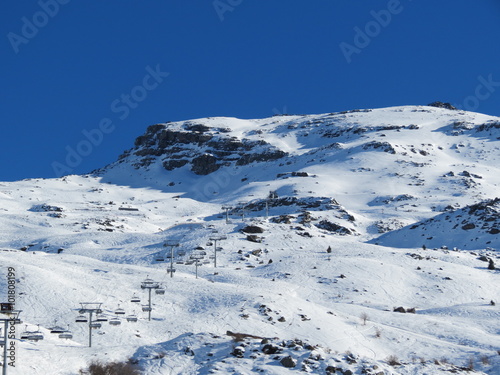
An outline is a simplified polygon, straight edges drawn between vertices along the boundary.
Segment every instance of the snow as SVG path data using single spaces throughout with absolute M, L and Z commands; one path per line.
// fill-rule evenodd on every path
M 483 219 L 470 213 L 470 205 L 495 198 L 500 178 L 497 133 L 476 132 L 477 126 L 499 120 L 485 115 L 427 107 L 407 106 L 338 114 L 275 117 L 256 120 L 217 118 L 190 120 L 214 128 L 230 129 L 228 136 L 265 141 L 290 154 L 285 159 L 239 166 L 230 165 L 206 176 L 195 176 L 187 166 L 168 172 L 161 167 L 161 157 L 145 168 L 132 167 L 139 157 L 133 154 L 91 175 L 0 183 L 0 291 L 7 291 L 7 266 L 16 269 L 16 308 L 21 309 L 22 324 L 17 327 L 17 360 L 9 374 L 75 374 L 95 359 L 105 362 L 135 360 L 144 374 L 285 374 L 296 371 L 324 374 L 328 365 L 359 372 L 375 365 L 386 374 L 434 374 L 467 364 L 472 357 L 476 371 L 494 375 L 500 372 L 500 309 L 499 273 L 478 257 L 482 255 L 499 263 L 499 236 L 480 229 L 495 212 L 487 211 Z M 120 307 L 140 317 L 135 324 L 124 320 L 116 328 L 106 323 L 93 333 L 93 347 L 88 348 L 88 326 L 75 322 L 81 302 L 101 302 L 108 318 Z M 199 267 L 196 279 L 194 265 L 176 264 L 179 258 L 186 259 L 200 246 L 213 256 L 212 236 L 226 236 L 217 255 L 217 269 L 210 263 Z M 232 211 L 227 224 L 221 205 L 261 207 L 270 190 L 299 203 L 278 206 L 269 200 L 269 220 L 264 209 L 247 209 L 244 222 L 235 207 Z M 152 294 L 152 320 L 141 310 L 148 294 L 139 287 L 149 277 L 166 287 L 166 295 Z M 174 259 L 175 276 L 166 273 L 170 262 L 156 262 L 158 254 L 166 255 L 165 241 L 176 240 L 187 255 Z M 268 338 L 283 351 L 270 356 L 262 352 L 261 339 L 249 338 L 236 343 L 227 331 Z M 240 229 L 251 224 L 263 228 L 261 243 L 249 242 Z M 338 235 L 314 225 L 323 220 L 351 230 L 353 235 Z M 73 339 L 64 341 L 48 331 L 55 324 L 72 329 Z M 35 342 L 19 339 L 21 331 L 37 329 L 38 324 L 45 339 Z M 291 355 L 299 362 L 295 369 L 284 368 L 275 357 Z M 396 153 L 365 146 L 373 141 L 388 143 Z M 328 197 L 339 205 L 302 205 Z M 464 230 L 455 223 L 473 219 L 477 229 Z M 290 215 L 291 224 L 276 224 L 279 215 Z M 316 349 L 290 345 L 291 340 L 301 340 Z M 396 307 L 415 308 L 415 313 L 394 313 Z M 238 345 L 245 349 L 241 359 L 231 353 Z M 390 366 L 387 357 L 396 356 L 403 365 Z M 300 222 L 304 209 L 311 213 L 312 221 Z M 423 250 L 422 235 L 433 238 Z M 139 304 L 129 301 L 134 293 L 142 298 Z M 164 126 L 181 129 L 184 123 L 171 123 Z M 470 124 L 467 129 L 452 125 L 459 122 Z M 322 359 L 308 361 L 317 351 Z M 350 363 L 349 352 L 356 356 L 356 363 Z M 307 172 L 303 178 L 291 172 Z M 0 292 L 2 302 L 7 292 Z

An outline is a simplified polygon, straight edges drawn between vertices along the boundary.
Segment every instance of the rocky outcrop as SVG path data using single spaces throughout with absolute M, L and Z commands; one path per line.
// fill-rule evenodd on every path
M 159 159 L 166 170 L 171 171 L 189 164 L 193 173 L 200 175 L 207 175 L 216 171 L 223 166 L 237 165 L 242 166 L 257 162 L 264 162 L 278 160 L 289 154 L 262 140 L 239 139 L 228 134 L 229 130 L 225 128 L 210 127 L 206 125 L 190 122 L 175 125 L 168 123 L 149 126 L 145 134 L 138 137 L 135 141 L 135 148 L 124 153 L 121 158 L 133 157 L 142 159 L 134 161 L 134 167 L 138 169 L 148 166 Z

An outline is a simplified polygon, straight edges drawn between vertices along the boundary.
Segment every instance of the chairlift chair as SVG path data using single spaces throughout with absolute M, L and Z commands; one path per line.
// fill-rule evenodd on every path
M 30 331 L 32 332 L 27 331 L 26 339 L 32 341 L 37 341 L 42 340 L 44 339 L 44 335 L 40 332 L 39 328 L 39 324 L 38 327 L 37 331 Z
M 131 299 L 131 302 L 136 303 L 140 303 L 140 301 L 141 301 L 139 297 L 134 294 Z
M 28 335 L 27 339 L 31 341 L 36 341 L 43 340 L 44 338 L 43 334 L 40 332 L 33 332 Z
M 161 288 L 159 288 L 155 290 L 155 293 L 159 295 L 164 295 L 165 293 L 165 289 Z
M 126 322 L 137 322 L 138 320 L 137 316 L 133 315 L 129 315 L 131 316 L 127 316 L 126 320 L 128 321 Z
M 123 308 L 118 307 L 115 311 L 115 314 L 118 315 L 125 315 L 126 312 L 125 311 Z
M 61 332 L 58 337 L 61 339 L 71 339 L 73 338 L 73 334 L 72 333 L 69 329 L 69 325 L 68 324 L 68 329 L 64 330 L 64 332 Z
M 121 324 L 121 320 L 117 318 L 113 318 L 109 320 L 109 324 L 112 325 L 116 326 Z
M 55 326 L 51 328 L 50 329 L 50 333 L 57 334 L 58 334 L 62 333 L 66 331 L 65 329 L 59 326 Z
M 95 321 L 90 323 L 90 328 L 97 329 L 101 328 L 102 326 L 103 325 L 99 322 Z
M 183 265 L 184 263 L 184 261 L 178 260 L 180 261 L 176 261 L 176 264 Z
M 71 339 L 73 338 L 73 334 L 69 331 L 65 331 L 65 332 L 59 334 L 59 338 L 62 339 Z
M 96 317 L 95 321 L 98 322 L 107 322 L 108 320 L 108 318 L 104 316 L 100 315 Z
M 148 312 L 152 311 L 152 308 L 147 305 L 143 305 L 145 306 L 142 306 L 142 311 L 144 312 Z
M 87 317 L 83 315 L 79 315 L 75 320 L 76 323 L 87 323 L 88 321 Z
M 183 250 L 181 250 L 177 252 L 177 255 L 182 257 L 183 256 L 187 255 L 185 254 L 187 253 Z

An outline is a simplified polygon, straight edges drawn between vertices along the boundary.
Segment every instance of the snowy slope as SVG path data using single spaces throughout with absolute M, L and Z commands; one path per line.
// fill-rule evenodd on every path
M 17 308 L 23 310 L 17 334 L 40 327 L 44 341 L 18 340 L 15 374 L 76 374 L 92 360 L 137 362 L 143 374 L 281 374 L 304 371 L 321 375 L 338 368 L 337 373 L 434 374 L 469 366 L 470 360 L 478 372 L 493 374 L 500 372 L 499 271 L 488 269 L 487 258 L 499 265 L 496 190 L 500 177 L 498 170 L 498 119 L 481 114 L 426 107 L 409 106 L 321 115 L 281 116 L 258 120 L 213 118 L 154 125 L 117 162 L 85 176 L 68 176 L 58 179 L 34 179 L 0 184 L 0 264 L 16 269 Z M 93 333 L 93 348 L 88 348 L 88 326 L 75 322 L 81 302 L 101 302 L 109 319 L 119 307 L 140 319 L 135 323 L 125 321 L 115 327 L 105 323 Z M 152 321 L 142 309 L 148 294 L 139 287 L 146 278 L 154 279 L 167 289 L 165 295 L 153 294 Z M 48 331 L 55 324 L 72 329 L 74 339 L 65 341 Z M 174 250 L 174 278 L 168 271 L 166 240 L 180 243 Z M 191 255 L 205 251 L 206 263 L 195 272 L 195 265 L 185 264 Z M 290 355 L 297 363 L 293 369 L 286 369 L 280 361 Z M 255 336 L 236 341 L 227 331 Z M 277 353 L 269 354 L 261 339 L 266 337 Z M 214 252 L 213 236 L 226 236 L 216 244 L 222 250 Z M 396 356 L 401 365 L 389 365 L 389 356 Z M 7 278 L 0 277 L 0 290 L 6 290 Z M 131 302 L 134 293 L 142 299 L 140 304 Z M 416 313 L 394 312 L 400 306 Z M 209 256 L 217 254 L 217 269 Z M 444 245 L 457 250 L 436 249 Z

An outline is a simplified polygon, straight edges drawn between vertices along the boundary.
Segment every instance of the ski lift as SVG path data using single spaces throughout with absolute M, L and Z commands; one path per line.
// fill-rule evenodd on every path
M 209 259 L 215 259 L 215 255 L 211 255 L 210 254 Z
M 57 334 L 58 334 L 62 333 L 66 331 L 65 329 L 59 326 L 55 325 L 54 326 L 50 328 L 50 333 Z
M 87 323 L 88 321 L 87 317 L 83 315 L 79 315 L 75 320 L 76 323 Z
M 109 319 L 104 316 L 99 315 L 97 316 L 95 321 L 98 322 L 107 322 L 108 320 Z
M 57 336 L 61 339 L 72 339 L 73 337 L 72 333 L 68 331 L 62 333 Z
M 213 246 L 213 243 L 212 242 L 208 242 L 207 241 L 206 246 Z
M 141 284 L 141 289 L 154 288 L 158 288 L 159 286 L 158 282 L 156 282 L 151 279 L 147 278 Z
M 178 256 L 182 256 L 181 257 L 186 255 L 186 252 L 184 250 L 180 250 L 177 252 Z
M 97 329 L 101 328 L 102 326 L 103 325 L 99 322 L 95 321 L 89 324 L 90 328 Z
M 126 319 L 127 321 L 128 322 L 137 322 L 138 320 L 137 316 L 135 315 L 129 315 L 129 317 L 128 315 Z
M 39 329 L 39 324 L 38 327 L 37 331 L 28 331 L 26 325 L 26 329 L 21 335 L 21 339 L 29 340 L 32 341 L 36 341 L 43 340 L 44 338 L 43 334 L 41 333 Z
M 177 263 L 175 264 L 183 265 L 184 263 L 184 261 L 179 260 L 175 262 Z
M 109 324 L 112 325 L 117 326 L 121 324 L 121 320 L 117 318 L 113 318 L 109 320 Z
M 194 264 L 194 260 L 189 260 L 185 262 L 185 265 L 190 265 Z
M 163 288 L 157 288 L 159 289 L 155 289 L 155 293 L 159 295 L 164 295 L 165 293 L 165 289 Z
M 224 249 L 222 247 L 218 247 L 217 246 L 216 251 L 221 251 Z
M 207 255 L 206 251 L 199 251 L 198 253 L 199 255 L 203 255 L 203 256 Z
M 152 311 L 152 308 L 147 305 L 143 305 L 142 307 L 142 311 L 144 312 L 148 312 Z
M 61 339 L 72 339 L 73 337 L 73 335 L 69 329 L 68 327 L 68 330 L 63 331 L 65 332 L 60 333 L 58 337 Z
M 202 264 L 210 264 L 211 263 L 210 260 L 206 259 L 202 261 Z
M 118 315 L 125 315 L 125 310 L 122 308 L 119 307 L 115 310 L 115 314 Z
M 134 294 L 131 299 L 131 302 L 136 303 L 140 303 L 141 300 L 140 299 L 137 295 Z

